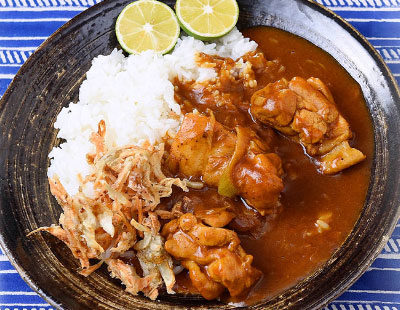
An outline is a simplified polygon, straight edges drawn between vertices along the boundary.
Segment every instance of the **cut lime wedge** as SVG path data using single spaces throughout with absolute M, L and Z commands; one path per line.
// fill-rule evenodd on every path
M 132 3 L 125 7 L 118 17 L 115 29 L 118 41 L 123 49 L 127 52 L 133 54 L 138 54 L 147 50 L 153 50 L 158 53 L 163 54 L 167 53 L 172 50 L 176 43 L 180 33 L 180 28 L 175 14 L 171 8 L 164 3 L 154 0 L 141 0 Z
M 212 40 L 220 37 L 230 32 L 237 22 L 239 14 L 239 9 L 236 0 L 177 0 L 175 8 L 179 22 L 183 30 L 188 34 L 200 40 Z

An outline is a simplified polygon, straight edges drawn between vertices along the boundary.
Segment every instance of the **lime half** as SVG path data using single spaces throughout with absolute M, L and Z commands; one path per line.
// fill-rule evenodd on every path
M 212 40 L 220 37 L 230 32 L 237 22 L 239 14 L 239 8 L 236 0 L 177 0 L 175 8 L 178 19 L 183 30 L 188 34 L 198 39 L 205 40 Z
M 176 43 L 180 33 L 180 28 L 175 13 L 170 7 L 165 4 L 155 0 L 141 0 L 132 3 L 125 7 L 118 17 L 115 29 L 118 41 L 123 49 L 127 52 L 133 54 L 138 54 L 147 50 L 153 50 L 158 53 L 164 54 L 172 50 Z

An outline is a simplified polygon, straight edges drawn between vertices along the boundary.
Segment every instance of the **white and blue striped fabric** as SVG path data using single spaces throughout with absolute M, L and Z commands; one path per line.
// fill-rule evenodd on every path
M 77 14 L 102 0 L 0 0 L 0 96 L 3 94 L 19 68 L 41 43 L 58 28 Z M 346 292 L 325 308 L 331 310 L 400 310 L 400 224 L 398 224 L 394 233 L 383 251 L 367 272 Z M 330 8 L 346 19 L 365 35 L 377 49 L 392 70 L 398 82 L 400 82 L 400 0 L 315 0 Z M 43 300 L 23 281 L 0 249 L 0 310 L 49 310 L 53 308 Z

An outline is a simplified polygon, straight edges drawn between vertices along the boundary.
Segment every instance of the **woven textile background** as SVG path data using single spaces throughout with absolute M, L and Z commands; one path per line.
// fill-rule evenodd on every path
M 101 0 L 0 0 L 0 97 L 4 92 L 19 68 L 42 42 L 58 28 L 77 14 Z M 321 4 L 330 8 L 346 19 L 367 37 L 377 49 L 392 70 L 398 82 L 400 82 L 400 0 L 316 0 Z M 400 310 L 400 224 L 398 224 L 394 233 L 381 254 L 368 271 L 344 294 L 326 308 L 330 310 Z M 43 300 L 23 281 L 0 249 L 0 310 L 49 310 L 53 308 Z

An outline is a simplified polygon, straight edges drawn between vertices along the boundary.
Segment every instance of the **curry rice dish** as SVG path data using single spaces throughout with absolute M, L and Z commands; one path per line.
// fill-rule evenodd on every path
M 37 229 L 50 233 L 64 242 L 81 265 L 80 273 L 86 277 L 105 264 L 113 277 L 120 279 L 127 291 L 135 295 L 140 292 L 154 300 L 161 293 L 201 294 L 205 299 L 252 304 L 275 295 L 292 286 L 321 267 L 344 241 L 354 226 L 364 202 L 369 180 L 373 143 L 371 122 L 359 86 L 333 58 L 309 42 L 281 30 L 265 27 L 256 27 L 244 31 L 244 37 L 237 29 L 213 43 L 204 43 L 189 37 L 183 37 L 170 55 L 160 56 L 150 52 L 125 57 L 118 51 L 95 59 L 80 90 L 79 103 L 73 103 L 61 112 L 55 125 L 66 142 L 50 152 L 49 180 L 51 191 L 63 209 L 59 224 Z

